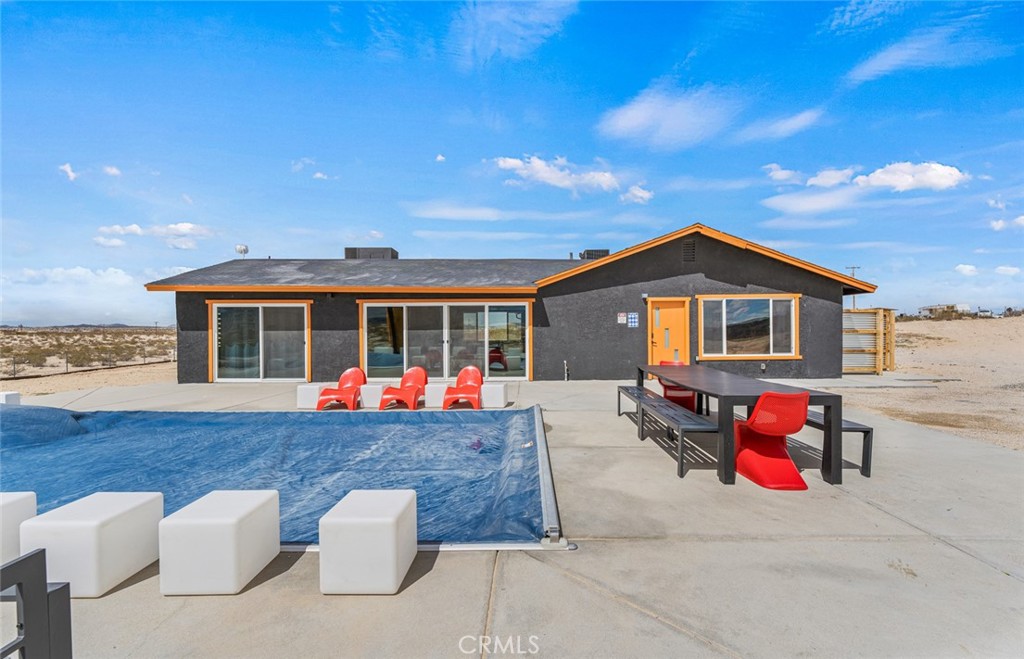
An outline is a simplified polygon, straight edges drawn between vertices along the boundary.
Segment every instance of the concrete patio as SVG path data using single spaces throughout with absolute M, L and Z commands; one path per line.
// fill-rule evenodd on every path
M 718 483 L 713 461 L 703 460 L 678 480 L 670 446 L 637 439 L 631 419 L 615 416 L 615 382 L 535 382 L 510 385 L 510 398 L 516 407 L 543 406 L 562 526 L 577 551 L 420 552 L 398 596 L 322 596 L 317 587 L 317 553 L 283 553 L 237 596 L 161 597 L 155 564 L 101 599 L 72 601 L 75 657 L 445 657 L 521 655 L 580 657 L 728 656 L 733 657 L 997 657 L 1024 656 L 1024 454 L 846 407 L 844 415 L 876 428 L 872 478 L 859 476 L 860 435 L 845 435 L 843 485 L 824 484 L 814 462 L 822 432 L 808 429 L 798 435 L 797 459 L 810 488 L 804 492 L 768 492 L 739 477 L 733 487 Z M 154 385 L 71 392 L 28 398 L 23 402 L 85 410 L 295 410 L 295 384 Z M 714 448 L 698 439 L 686 456 Z

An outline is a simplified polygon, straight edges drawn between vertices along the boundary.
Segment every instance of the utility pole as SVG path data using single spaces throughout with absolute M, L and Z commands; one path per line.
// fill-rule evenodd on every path
M 851 277 L 856 277 L 856 270 L 861 269 L 861 266 L 847 266 L 846 269 L 850 270 Z M 857 309 L 856 304 L 856 293 L 852 297 L 852 309 L 855 310 Z

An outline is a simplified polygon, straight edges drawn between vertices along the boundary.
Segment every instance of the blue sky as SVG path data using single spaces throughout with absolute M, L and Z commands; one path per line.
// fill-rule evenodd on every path
M 146 293 L 145 282 L 235 258 L 235 245 L 248 244 L 250 258 L 341 258 L 345 246 L 391 245 L 404 257 L 564 257 L 590 247 L 617 250 L 698 222 L 827 267 L 878 284 L 878 292 L 857 303 L 909 310 L 937 302 L 997 308 L 1024 306 L 1024 5 L 1016 3 L 489 3 L 4 3 L 2 11 L 2 323 L 173 323 L 173 293 Z

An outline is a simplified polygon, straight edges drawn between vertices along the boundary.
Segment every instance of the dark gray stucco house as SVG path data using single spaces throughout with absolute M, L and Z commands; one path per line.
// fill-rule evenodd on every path
M 483 259 L 398 259 L 393 249 L 355 252 L 384 258 L 350 258 L 334 260 L 237 259 L 147 284 L 149 291 L 174 291 L 176 296 L 180 382 L 276 380 L 331 381 L 349 366 L 360 365 L 370 378 L 396 379 L 410 365 L 423 365 L 432 378 L 454 377 L 462 366 L 475 363 L 490 379 L 626 379 L 634 376 L 636 364 L 665 360 L 708 364 L 733 372 L 771 377 L 840 377 L 842 370 L 842 316 L 844 295 L 872 293 L 874 285 L 697 224 L 595 260 Z

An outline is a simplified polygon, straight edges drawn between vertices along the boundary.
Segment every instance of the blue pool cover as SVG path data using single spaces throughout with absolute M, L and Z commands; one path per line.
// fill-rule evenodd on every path
M 538 542 L 543 536 L 536 410 L 365 413 L 323 412 L 80 412 L 33 406 L 4 405 L 0 407 L 0 491 L 36 491 L 40 513 L 98 491 L 158 491 L 164 494 L 166 515 L 215 489 L 277 489 L 280 493 L 282 542 L 317 543 L 318 519 L 352 489 L 416 489 L 420 543 Z

